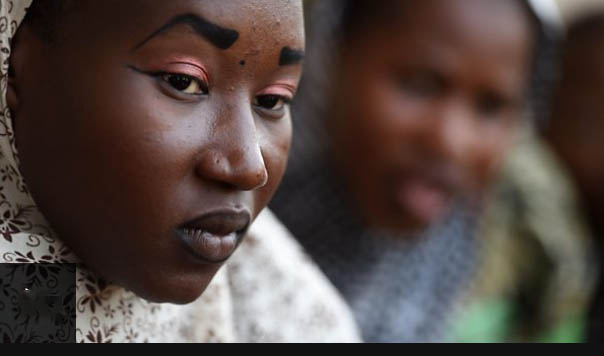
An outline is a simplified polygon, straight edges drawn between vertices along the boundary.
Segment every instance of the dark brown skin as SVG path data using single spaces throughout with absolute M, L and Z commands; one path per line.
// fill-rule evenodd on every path
M 473 0 L 428 0 L 409 3 L 401 9 L 397 19 L 382 25 L 371 26 L 347 41 L 334 90 L 331 132 L 334 144 L 336 162 L 347 181 L 364 216 L 371 225 L 403 232 L 422 230 L 447 215 L 456 200 L 478 202 L 482 198 L 499 166 L 501 158 L 512 139 L 523 109 L 533 45 L 532 29 L 524 9 L 517 2 Z
M 17 142 L 24 176 L 38 205 L 60 237 L 92 269 L 107 279 L 155 302 L 188 303 L 200 296 L 222 263 L 206 263 L 191 255 L 177 235 L 177 228 L 199 217 L 218 212 L 219 217 L 203 222 L 221 231 L 255 218 L 267 204 L 275 191 L 285 170 L 291 135 L 289 108 L 283 99 L 292 99 L 302 71 L 300 62 L 279 66 L 281 50 L 285 47 L 302 50 L 304 46 L 302 3 L 295 0 L 106 0 L 84 2 L 74 14 L 66 19 L 65 36 L 56 46 L 48 47 L 30 27 L 20 27 L 11 61 L 13 72 L 8 96 L 16 124 Z M 177 25 L 146 41 L 150 35 L 174 18 L 190 13 L 225 28 L 238 31 L 239 37 L 229 48 L 221 49 L 186 25 Z
M 576 33 L 571 29 L 565 45 L 565 54 L 562 80 L 557 90 L 551 120 L 546 131 L 546 137 L 570 170 L 576 181 L 591 218 L 592 226 L 599 237 L 604 234 L 604 104 L 603 96 L 604 90 L 604 17 L 601 18 L 599 26 L 594 26 L 589 30 Z

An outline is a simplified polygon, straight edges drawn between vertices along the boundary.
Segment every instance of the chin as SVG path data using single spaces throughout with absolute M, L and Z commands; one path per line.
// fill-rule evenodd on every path
M 158 290 L 146 290 L 141 293 L 134 292 L 138 295 L 149 302 L 162 304 L 166 303 L 170 304 L 183 305 L 189 304 L 194 302 L 204 293 L 207 288 L 208 284 L 201 286 L 184 286 L 177 288 L 171 287 Z
M 150 302 L 163 304 L 164 303 L 180 305 L 185 305 L 195 302 L 206 290 L 215 274 L 208 276 L 195 276 L 188 278 L 182 275 L 155 279 L 131 289 L 136 295 Z
M 407 215 L 400 215 L 394 216 L 387 220 L 383 220 L 378 224 L 374 225 L 374 227 L 402 237 L 412 239 L 421 237 L 431 228 L 440 224 L 447 219 L 447 214 L 442 215 L 430 220 L 418 218 L 405 214 Z
M 422 233 L 429 229 L 437 221 L 427 221 L 413 217 L 409 214 L 388 214 L 388 216 L 380 215 L 382 216 L 376 216 L 372 219 L 367 219 L 367 221 L 371 227 L 380 230 L 387 232 L 391 234 L 400 235 L 404 237 L 412 237 Z

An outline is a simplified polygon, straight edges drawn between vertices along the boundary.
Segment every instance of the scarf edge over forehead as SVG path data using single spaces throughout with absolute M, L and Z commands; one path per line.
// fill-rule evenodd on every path
M 33 252 L 25 258 L 19 256 L 18 251 L 7 251 L 3 247 L 0 262 L 13 262 L 26 260 L 30 262 L 49 263 L 77 263 L 78 259 L 56 238 L 54 233 L 36 205 L 29 191 L 19 168 L 19 162 L 13 121 L 7 102 L 7 94 L 9 61 L 11 53 L 11 42 L 19 27 L 22 23 L 32 0 L 0 0 L 0 88 L 1 92 L 0 103 L 0 242 L 12 244 L 8 247 L 15 249 L 30 249 L 35 247 L 39 251 L 45 250 L 38 255 Z M 54 253 L 47 253 L 50 248 Z
M 1 91 L 0 104 L 2 108 L 0 123 L 0 155 L 4 161 L 16 169 L 18 165 L 17 154 L 15 144 L 13 127 L 6 99 L 8 80 L 9 58 L 11 54 L 11 41 L 24 18 L 27 10 L 32 0 L 17 0 L 13 1 L 4 1 L 0 2 L 0 57 L 1 61 L 0 66 L 0 87 Z
M 86 268 L 81 262 L 55 235 L 34 202 L 20 172 L 13 125 L 7 103 L 8 72 L 12 38 L 23 21 L 32 0 L 0 0 L 0 287 L 0 291 L 10 291 L 16 293 L 10 302 L 18 301 L 29 288 L 22 289 L 5 277 L 6 270 L 20 271 L 24 274 L 48 278 L 49 271 L 56 273 L 58 265 L 70 266 L 74 271 L 75 304 L 73 313 L 77 316 L 71 332 L 62 331 L 57 334 L 66 339 L 74 333 L 77 342 L 258 342 L 306 341 L 311 342 L 358 342 L 358 333 L 350 312 L 341 298 L 312 262 L 308 260 L 293 238 L 267 210 L 260 215 L 234 257 L 216 275 L 202 296 L 194 303 L 184 306 L 151 303 L 120 287 L 109 285 Z M 14 329 L 0 318 L 0 341 L 41 341 L 27 328 L 29 319 L 15 322 Z M 0 292 L 0 317 L 6 309 Z M 313 314 L 317 310 L 323 311 L 321 315 Z M 26 314 L 21 313 L 16 317 L 24 318 Z M 60 284 L 55 277 L 54 287 Z M 277 275 L 279 280 L 271 279 Z

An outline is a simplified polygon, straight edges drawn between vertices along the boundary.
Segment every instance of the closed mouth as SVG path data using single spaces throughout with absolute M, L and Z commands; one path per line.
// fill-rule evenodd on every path
M 232 211 L 224 211 L 207 214 L 182 225 L 177 231 L 179 236 L 185 247 L 195 258 L 205 263 L 214 264 L 220 264 L 226 261 L 235 251 L 245 235 L 251 222 L 251 216 L 248 212 Z

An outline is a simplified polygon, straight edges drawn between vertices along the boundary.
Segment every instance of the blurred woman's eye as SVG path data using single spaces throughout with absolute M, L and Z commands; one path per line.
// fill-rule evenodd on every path
M 260 109 L 268 111 L 279 112 L 283 111 L 285 109 L 286 105 L 290 103 L 290 99 L 279 95 L 259 95 L 254 100 L 253 105 Z
M 498 117 L 507 107 L 507 101 L 502 97 L 492 93 L 484 94 L 479 97 L 476 102 L 476 109 L 480 117 L 487 119 L 492 119 Z
M 427 98 L 433 97 L 439 95 L 444 89 L 444 80 L 434 73 L 424 72 L 416 73 L 400 76 L 398 80 L 398 85 L 401 90 L 408 94 L 416 97 Z
M 174 89 L 184 94 L 191 95 L 207 95 L 209 91 L 206 84 L 201 82 L 200 80 L 191 76 L 182 74 L 176 74 L 166 73 L 161 75 L 161 79 L 164 81 Z

